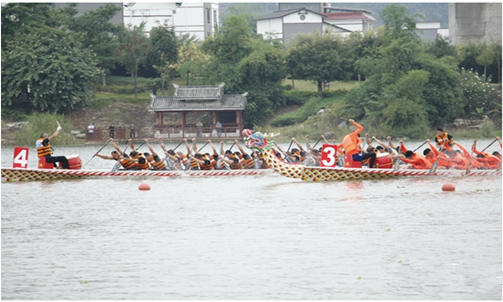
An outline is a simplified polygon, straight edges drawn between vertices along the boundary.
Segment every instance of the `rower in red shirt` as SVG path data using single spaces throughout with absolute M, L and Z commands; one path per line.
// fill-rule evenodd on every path
M 400 141 L 401 147 L 401 151 L 405 154 L 400 154 L 400 157 L 403 162 L 410 164 L 415 168 L 413 169 L 430 169 L 432 164 L 423 156 L 407 149 L 404 145 L 402 141 Z
M 476 160 L 476 161 L 480 163 L 482 167 L 490 169 L 496 169 L 500 166 L 501 162 L 501 159 L 489 153 L 485 152 L 478 151 L 476 148 L 477 139 L 473 140 L 472 150 L 476 155 L 477 153 Z

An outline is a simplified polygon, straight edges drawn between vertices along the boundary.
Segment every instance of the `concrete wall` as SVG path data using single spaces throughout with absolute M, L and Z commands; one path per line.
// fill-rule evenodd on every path
M 322 27 L 322 23 L 315 23 L 299 24 L 292 23 L 288 24 L 284 24 L 283 27 L 283 43 L 287 43 L 295 34 L 302 33 L 306 33 L 308 34 L 317 31 L 321 33 L 323 29 Z
M 490 43 L 498 41 L 502 41 L 502 3 L 451 3 L 449 6 L 449 31 L 453 44 L 458 44 L 465 45 L 470 42 L 477 43 Z

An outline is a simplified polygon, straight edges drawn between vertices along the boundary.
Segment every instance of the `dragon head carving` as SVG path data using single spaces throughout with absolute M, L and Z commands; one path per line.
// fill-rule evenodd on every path
M 273 148 L 273 144 L 276 136 L 280 135 L 278 134 L 266 134 L 268 133 L 263 134 L 260 132 L 252 132 L 254 131 L 247 129 L 242 130 L 242 134 L 245 140 L 247 140 L 246 145 L 248 148 L 252 149 L 265 150 L 269 150 Z

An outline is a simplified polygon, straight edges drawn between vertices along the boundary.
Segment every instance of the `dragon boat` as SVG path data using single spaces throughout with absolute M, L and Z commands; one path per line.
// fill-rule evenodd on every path
M 255 149 L 263 154 L 267 163 L 274 171 L 283 176 L 306 181 L 330 181 L 360 179 L 371 179 L 401 177 L 461 177 L 484 176 L 502 176 L 501 169 L 495 170 L 456 170 L 452 169 L 446 170 L 437 170 L 433 172 L 428 170 L 408 169 L 398 169 L 400 170 L 374 168 L 334 167 L 308 166 L 295 163 L 288 163 L 278 158 L 272 150 L 275 137 L 280 134 L 264 134 L 246 129 L 242 132 L 245 138 L 247 147 L 251 149 Z
M 189 170 L 185 171 L 171 170 L 119 170 L 113 173 L 109 170 L 95 169 L 34 169 L 12 168 L 2 168 L 2 182 L 28 181 L 47 180 L 76 179 L 103 177 L 203 177 L 226 176 L 259 175 L 272 174 L 272 170 L 266 169 L 232 170 Z
M 269 169 L 252 169 L 230 170 L 122 170 L 86 169 L 82 169 L 82 161 L 78 155 L 70 155 L 66 156 L 69 163 L 69 169 L 58 169 L 54 168 L 54 164 L 50 164 L 46 162 L 44 157 L 40 158 L 37 169 L 32 169 L 16 167 L 10 168 L 2 168 L 1 178 L 3 182 L 48 180 L 77 179 L 104 177 L 202 177 L 258 175 L 271 174 L 274 172 Z

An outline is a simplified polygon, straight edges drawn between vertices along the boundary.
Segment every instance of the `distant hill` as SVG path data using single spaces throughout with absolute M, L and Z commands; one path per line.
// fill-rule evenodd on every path
M 381 11 L 389 4 L 397 4 L 402 5 L 408 8 L 410 15 L 413 15 L 417 13 L 424 15 L 426 17 L 425 21 L 439 21 L 441 25 L 441 28 L 448 28 L 449 19 L 448 14 L 448 3 L 358 3 L 331 3 L 332 7 L 348 8 L 363 9 L 372 12 L 372 16 L 378 21 L 374 24 L 374 28 L 384 25 L 384 24 L 380 16 Z M 264 15 L 271 13 L 278 10 L 278 3 L 220 3 L 219 6 L 220 14 L 225 15 L 238 13 L 251 12 Z

